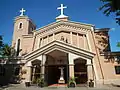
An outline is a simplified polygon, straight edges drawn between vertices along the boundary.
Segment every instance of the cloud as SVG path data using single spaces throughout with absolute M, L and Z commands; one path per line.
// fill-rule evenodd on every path
M 115 28 L 111 28 L 112 31 L 115 31 Z

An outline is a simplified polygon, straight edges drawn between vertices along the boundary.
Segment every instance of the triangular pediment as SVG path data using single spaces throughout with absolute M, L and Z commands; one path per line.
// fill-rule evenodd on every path
M 59 28 L 63 28 L 62 29 L 66 28 L 70 29 L 69 28 L 78 30 L 87 31 L 91 30 L 91 27 L 94 25 L 81 23 L 77 22 L 67 21 L 58 21 L 53 23 L 52 23 L 40 28 L 34 32 L 37 34 L 39 33 L 43 33 L 50 30 L 55 30 Z
M 91 59 L 94 57 L 95 53 L 93 53 L 93 52 L 78 48 L 74 46 L 72 46 L 66 43 L 59 41 L 54 41 L 50 43 L 34 51 L 33 51 L 30 53 L 24 56 L 25 60 L 29 61 L 32 60 L 33 60 L 40 56 L 40 55 L 49 53 L 55 50 L 57 50 L 68 53 L 71 53 L 84 57 L 82 58 Z

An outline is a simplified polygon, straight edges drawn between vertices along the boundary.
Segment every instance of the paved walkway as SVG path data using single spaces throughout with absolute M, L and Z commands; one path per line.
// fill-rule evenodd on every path
M 35 86 L 27 87 L 26 87 L 22 85 L 17 84 L 19 85 L 9 85 L 4 87 L 0 87 L 0 90 L 74 90 L 72 89 L 77 90 L 120 90 L 120 87 L 107 86 L 98 88 L 94 88 L 80 87 L 71 88 L 63 87 L 48 87 L 40 88 Z

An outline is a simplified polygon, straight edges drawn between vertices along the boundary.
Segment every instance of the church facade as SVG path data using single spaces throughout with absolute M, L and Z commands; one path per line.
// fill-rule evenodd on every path
M 72 78 L 76 78 L 75 80 L 76 84 L 87 84 L 91 79 L 95 84 L 95 86 L 99 85 L 115 83 L 119 83 L 120 81 L 120 74 L 116 73 L 116 69 L 115 67 L 120 65 L 116 62 L 116 56 L 110 50 L 109 38 L 108 31 L 109 33 L 109 28 L 104 28 L 96 29 L 94 25 L 81 23 L 82 22 L 76 22 L 70 21 L 68 16 L 64 16 L 63 11 L 60 16 L 56 17 L 56 22 L 54 22 L 38 29 L 36 29 L 36 26 L 31 19 L 27 16 L 23 15 L 22 11 L 21 15 L 15 18 L 12 45 L 16 50 L 17 51 L 17 55 L 22 58 L 20 61 L 21 68 L 20 73 L 22 79 L 22 83 L 26 82 L 27 81 L 31 82 L 38 79 L 40 77 L 44 78 L 45 82 L 49 85 L 60 83 L 68 83 L 69 79 Z M 61 4 L 61 8 L 61 12 L 64 8 Z

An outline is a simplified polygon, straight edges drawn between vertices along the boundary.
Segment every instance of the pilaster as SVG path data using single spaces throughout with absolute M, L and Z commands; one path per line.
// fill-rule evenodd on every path
M 86 49 L 86 44 L 85 35 L 83 35 L 83 48 Z
M 79 34 L 77 32 L 77 46 L 79 49 Z
M 28 62 L 27 67 L 27 76 L 26 74 L 27 78 L 26 76 L 26 82 L 31 82 L 31 69 L 32 65 L 31 62 Z
M 86 63 L 87 67 L 88 78 L 88 82 L 90 82 L 90 80 L 96 81 L 94 80 L 94 76 L 93 65 L 91 61 L 92 60 L 87 59 L 87 65 Z
M 69 67 L 69 75 L 70 79 L 72 77 L 74 77 L 74 64 L 70 64 Z
M 74 77 L 74 56 L 70 53 L 68 54 L 69 64 L 69 77 L 71 77 L 69 78 Z
M 44 53 L 42 56 L 42 61 L 41 72 L 42 78 L 44 78 L 45 70 L 45 68 L 46 56 Z
M 55 34 L 53 32 L 53 42 L 55 39 Z
M 70 44 L 72 44 L 72 32 L 70 32 Z

